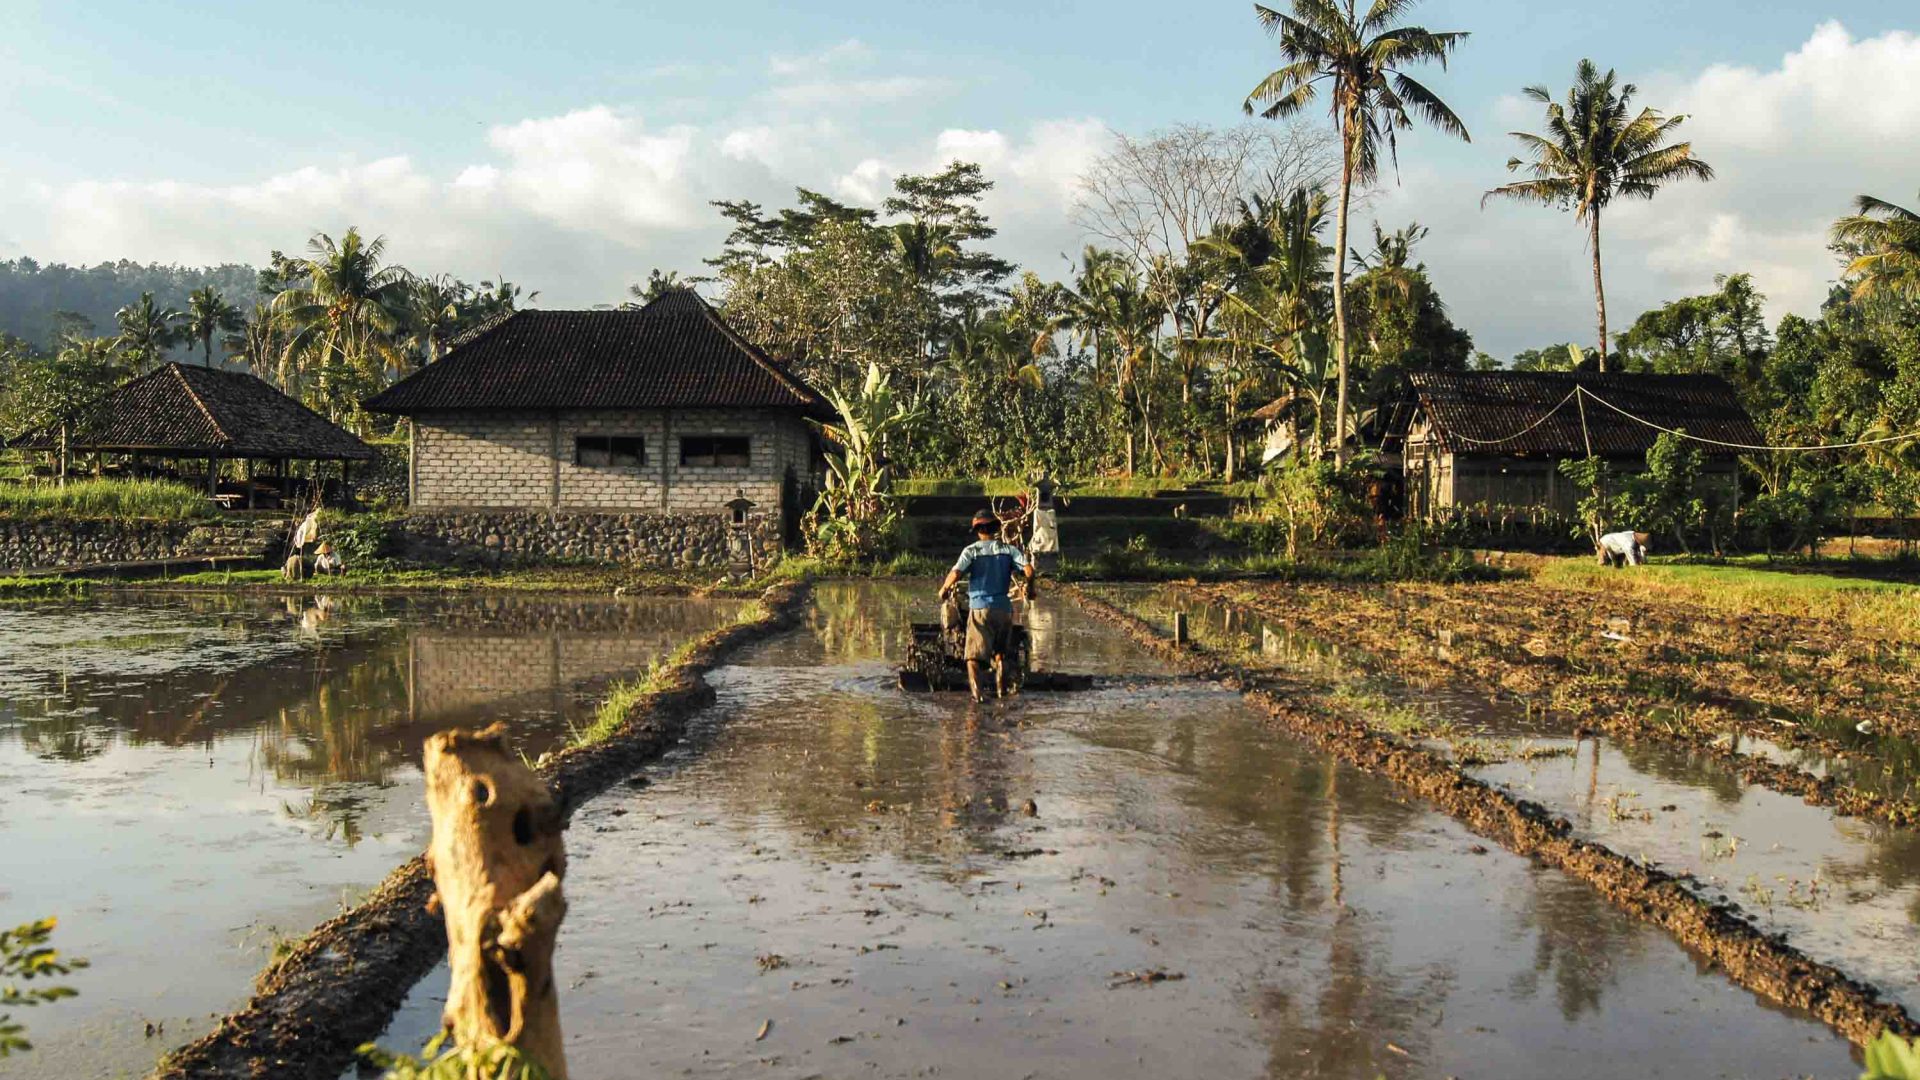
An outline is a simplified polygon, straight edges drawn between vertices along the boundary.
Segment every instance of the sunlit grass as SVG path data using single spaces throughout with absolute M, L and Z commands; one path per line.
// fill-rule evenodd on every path
M 1920 640 L 1920 587 L 1902 583 L 1798 570 L 1791 572 L 1742 566 L 1687 563 L 1657 563 L 1621 569 L 1603 568 L 1581 557 L 1547 560 L 1534 573 L 1541 583 L 1595 590 L 1645 599 L 1685 601 L 1736 615 L 1758 613 L 1829 619 L 1844 623 L 1859 632 L 1906 640 Z
M 89 478 L 71 480 L 63 486 L 0 484 L 0 517 L 35 519 L 137 519 L 188 520 L 216 517 L 218 509 L 204 494 L 182 483 L 158 480 Z

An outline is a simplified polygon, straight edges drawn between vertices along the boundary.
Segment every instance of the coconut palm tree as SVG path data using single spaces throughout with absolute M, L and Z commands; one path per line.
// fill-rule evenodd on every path
M 203 350 L 203 365 L 211 368 L 211 347 L 214 336 L 238 330 L 244 322 L 242 313 L 210 284 L 189 293 L 188 304 L 182 328 L 185 341 L 199 341 Z
M 273 308 L 293 330 L 287 347 L 296 351 L 317 353 L 319 375 L 317 389 L 320 406 L 338 420 L 339 406 L 330 393 L 335 374 L 365 369 L 376 364 L 384 368 L 392 339 L 405 326 L 411 297 L 411 277 L 403 267 L 384 264 L 385 238 L 366 240 L 351 226 L 337 242 L 325 233 L 316 233 L 308 244 L 309 256 L 296 261 L 295 274 L 303 282 L 276 295 Z
M 444 275 L 424 278 L 417 277 L 411 280 L 408 299 L 408 322 L 410 343 L 426 363 L 437 361 L 443 352 L 446 341 L 460 329 L 463 319 L 463 305 L 472 291 L 465 283 Z
M 143 292 L 138 302 L 118 309 L 115 318 L 120 331 L 118 338 L 122 352 L 132 363 L 136 374 L 144 372 L 148 366 L 159 363 L 166 351 L 180 341 L 180 324 L 185 317 L 180 311 L 159 305 L 151 292 Z
M 1618 197 L 1651 198 L 1663 186 L 1682 179 L 1712 180 L 1713 168 L 1695 156 L 1689 142 L 1666 142 L 1686 117 L 1665 115 L 1648 107 L 1632 113 L 1631 102 L 1638 89 L 1632 84 L 1617 85 L 1613 69 L 1601 75 L 1592 60 L 1582 59 L 1564 104 L 1555 102 L 1546 86 L 1525 87 L 1525 95 L 1546 106 L 1546 134 L 1512 132 L 1531 158 L 1513 157 L 1506 166 L 1510 172 L 1525 171 L 1532 176 L 1488 191 L 1481 202 L 1500 196 L 1571 210 L 1587 228 L 1595 294 L 1600 371 L 1604 369 L 1609 346 L 1600 239 L 1602 211 Z
M 1353 186 L 1376 180 L 1382 143 L 1390 159 L 1397 161 L 1397 131 L 1412 128 L 1415 115 L 1447 134 L 1469 140 L 1464 124 L 1436 94 L 1400 69 L 1429 60 L 1444 64 L 1467 35 L 1463 32 L 1434 32 L 1418 26 L 1396 25 L 1418 0 L 1374 0 L 1362 14 L 1355 0 L 1293 0 L 1291 16 L 1256 3 L 1255 10 L 1262 25 L 1277 38 L 1286 65 L 1268 74 L 1245 99 L 1244 110 L 1273 120 L 1296 114 L 1315 100 L 1323 82 L 1342 148 L 1333 287 L 1337 389 L 1335 453 L 1338 463 L 1345 465 L 1348 400 L 1347 322 L 1344 300 L 1348 216 Z
M 1862 299 L 1884 296 L 1920 299 L 1920 214 L 1864 193 L 1856 198 L 1856 213 L 1838 220 L 1831 229 L 1834 243 L 1852 257 L 1845 273 L 1854 280 L 1854 295 Z

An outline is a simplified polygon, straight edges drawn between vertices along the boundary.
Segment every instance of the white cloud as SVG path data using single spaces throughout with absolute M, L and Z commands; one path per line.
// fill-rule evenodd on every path
M 558 115 L 517 120 L 490 128 L 475 160 L 436 172 L 405 156 L 311 165 L 237 184 L 202 184 L 163 179 L 31 185 L 0 177 L 0 220 L 10 223 L 0 254 L 82 263 L 122 258 L 195 264 L 263 260 L 271 248 L 298 252 L 316 229 L 338 235 L 349 225 L 389 237 L 392 258 L 423 271 L 453 273 L 472 280 L 499 273 L 537 289 L 548 306 L 578 306 L 618 300 L 625 286 L 656 266 L 692 272 L 717 248 L 726 228 L 709 201 L 747 197 L 773 208 L 789 203 L 795 185 L 817 188 L 876 207 L 900 172 L 938 170 L 954 157 L 979 159 L 997 184 L 987 209 L 1003 232 L 995 250 L 1051 271 L 1055 253 L 1076 245 L 1067 219 L 1068 185 L 1105 131 L 1096 121 L 1080 119 L 1037 123 L 1023 135 L 955 130 L 916 138 L 877 139 L 827 107 L 806 118 L 663 128 L 618 107 L 594 105 Z
M 854 38 L 850 38 L 812 53 L 796 55 L 776 55 L 770 58 L 768 64 L 768 73 L 777 78 L 813 76 L 832 68 L 868 59 L 872 53 L 864 43 Z
M 789 83 L 773 87 L 767 94 L 775 102 L 790 107 L 846 106 L 869 106 L 919 98 L 929 98 L 952 87 L 952 81 L 943 78 L 922 76 L 888 76 L 879 78 L 825 79 Z
M 1716 65 L 1696 74 L 1642 78 L 1638 103 L 1689 118 L 1678 134 L 1717 170 L 1716 180 L 1670 185 L 1650 201 L 1615 202 L 1602 220 L 1610 330 L 1623 330 L 1643 311 L 1677 297 L 1710 291 L 1717 274 L 1749 272 L 1770 302 L 1770 315 L 1816 312 L 1838 270 L 1826 246 L 1826 230 L 1860 192 L 1909 198 L 1917 185 L 1912 163 L 1920 159 L 1920 36 L 1897 31 L 1862 40 L 1830 21 L 1814 29 L 1805 43 L 1766 68 Z M 1474 163 L 1458 170 L 1405 172 L 1400 186 L 1381 191 L 1374 213 L 1390 227 L 1415 218 L 1433 229 L 1420 254 L 1431 266 L 1457 321 L 1474 332 L 1478 345 L 1499 355 L 1560 340 L 1588 341 L 1593 335 L 1591 283 L 1583 232 L 1569 214 L 1518 203 L 1477 204 L 1481 191 L 1504 181 L 1511 141 L 1485 137 L 1474 144 Z M 1476 120 L 1475 130 L 1539 129 L 1540 105 L 1507 96 L 1490 104 Z

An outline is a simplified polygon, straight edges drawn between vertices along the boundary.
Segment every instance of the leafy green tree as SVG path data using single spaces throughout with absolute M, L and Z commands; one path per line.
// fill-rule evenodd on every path
M 1413 261 L 1412 249 L 1429 231 L 1416 223 L 1391 233 L 1383 231 L 1376 222 L 1373 228 L 1375 243 L 1371 253 L 1351 252 L 1354 262 L 1363 271 L 1349 283 L 1352 334 L 1365 343 L 1368 396 L 1377 409 L 1399 398 L 1407 370 L 1464 371 L 1473 352 L 1472 337 L 1452 322 L 1424 264 Z
M 206 285 L 190 293 L 181 328 L 185 341 L 198 341 L 203 351 L 203 365 L 211 368 L 211 350 L 215 334 L 225 334 L 238 330 L 244 322 L 244 315 L 212 285 Z
M 324 233 L 316 233 L 308 243 L 309 256 L 288 267 L 295 283 L 273 297 L 274 312 L 286 320 L 292 331 L 287 348 L 313 358 L 309 366 L 316 376 L 312 404 L 336 420 L 357 410 L 357 397 L 382 383 L 397 338 L 407 324 L 412 294 L 412 278 L 403 267 L 384 263 L 385 237 L 366 239 L 352 226 L 338 241 Z
M 1649 199 L 1663 186 L 1682 179 L 1711 180 L 1713 169 L 1694 155 L 1690 142 L 1667 142 L 1686 117 L 1668 117 L 1648 107 L 1632 114 L 1630 104 L 1638 89 L 1631 83 L 1616 87 L 1616 72 L 1601 74 L 1591 60 L 1582 59 L 1564 104 L 1556 103 L 1546 86 L 1525 87 L 1526 96 L 1546 106 L 1546 135 L 1512 131 L 1530 158 L 1512 157 L 1507 164 L 1508 172 L 1526 171 L 1532 177 L 1490 190 L 1482 199 L 1509 198 L 1575 211 L 1576 219 L 1587 226 L 1595 296 L 1599 368 L 1604 371 L 1609 345 L 1600 238 L 1602 212 L 1615 198 L 1634 197 Z
M 1845 274 L 1853 281 L 1856 297 L 1863 299 L 1890 296 L 1913 300 L 1920 299 L 1920 213 L 1865 194 L 1856 197 L 1856 213 L 1836 221 L 1831 231 L 1835 245 L 1851 258 Z
M 76 996 L 78 992 L 65 985 L 32 986 L 23 988 L 18 984 L 66 975 L 89 966 L 85 959 L 63 957 L 50 943 L 57 921 L 50 917 L 0 931 L 0 1008 L 28 1007 L 41 1005 Z M 23 1025 L 13 1020 L 10 1013 L 0 1011 L 0 1059 L 33 1049 Z
M 1511 370 L 1520 371 L 1569 372 L 1580 370 L 1586 363 L 1588 354 L 1577 345 L 1568 342 L 1539 349 L 1524 350 L 1514 355 L 1509 365 Z
M 181 341 L 181 325 L 185 317 L 180 311 L 157 304 L 152 293 L 142 293 L 138 302 L 122 308 L 116 314 L 120 349 L 132 364 L 136 375 L 163 362 L 166 351 Z
M 1417 0 L 1373 0 L 1363 15 L 1354 0 L 1293 0 L 1291 16 L 1256 3 L 1260 23 L 1277 38 L 1286 65 L 1270 73 L 1249 93 L 1243 108 L 1272 120 L 1296 114 L 1314 101 L 1324 81 L 1342 149 L 1333 282 L 1337 398 L 1335 420 L 1337 462 L 1345 465 L 1348 427 L 1348 325 L 1345 305 L 1347 230 L 1352 188 L 1377 178 L 1381 145 L 1397 160 L 1397 131 L 1411 128 L 1416 115 L 1446 134 L 1468 140 L 1466 126 L 1437 95 L 1400 69 L 1429 60 L 1443 65 L 1467 35 L 1461 32 L 1434 32 L 1415 25 L 1396 25 Z
M 434 363 L 443 355 L 447 341 L 454 336 L 468 323 L 474 320 L 468 310 L 473 290 L 465 283 L 445 274 L 428 277 L 413 277 L 408 283 L 406 302 L 406 330 L 408 341 L 423 363 Z
M 672 291 L 694 287 L 692 281 L 681 279 L 677 271 L 665 271 L 655 268 L 649 272 L 648 280 L 643 284 L 630 284 L 628 291 L 630 299 L 622 303 L 621 308 L 637 308 L 644 307 Z
M 1678 299 L 1641 315 L 1618 340 L 1623 368 L 1662 374 L 1705 373 L 1723 375 L 1737 388 L 1751 407 L 1764 399 L 1764 372 L 1772 341 L 1764 317 L 1764 297 L 1755 290 L 1749 274 L 1717 275 L 1715 293 Z

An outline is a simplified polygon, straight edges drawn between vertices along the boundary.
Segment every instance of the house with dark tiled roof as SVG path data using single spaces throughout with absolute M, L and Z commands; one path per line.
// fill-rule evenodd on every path
M 1409 372 L 1409 398 L 1399 422 L 1408 514 L 1425 517 L 1458 512 L 1476 516 L 1547 510 L 1570 516 L 1582 495 L 1557 469 L 1561 461 L 1594 455 L 1608 460 L 1620 473 L 1643 470 L 1646 454 L 1665 427 L 1724 444 L 1761 445 L 1766 442 L 1727 381 L 1710 374 L 1665 375 L 1586 372 L 1422 372 Z M 1703 444 L 1702 490 L 1738 503 L 1737 448 Z
M 737 513 L 740 499 L 752 503 L 755 515 L 776 514 L 790 527 L 809 501 L 822 469 L 821 443 L 809 421 L 834 418 L 830 404 L 783 365 L 738 333 L 692 290 L 676 290 L 637 310 L 521 310 L 458 342 L 444 357 L 364 402 L 370 411 L 406 416 L 411 422 L 410 503 L 416 511 L 529 511 L 708 517 Z

